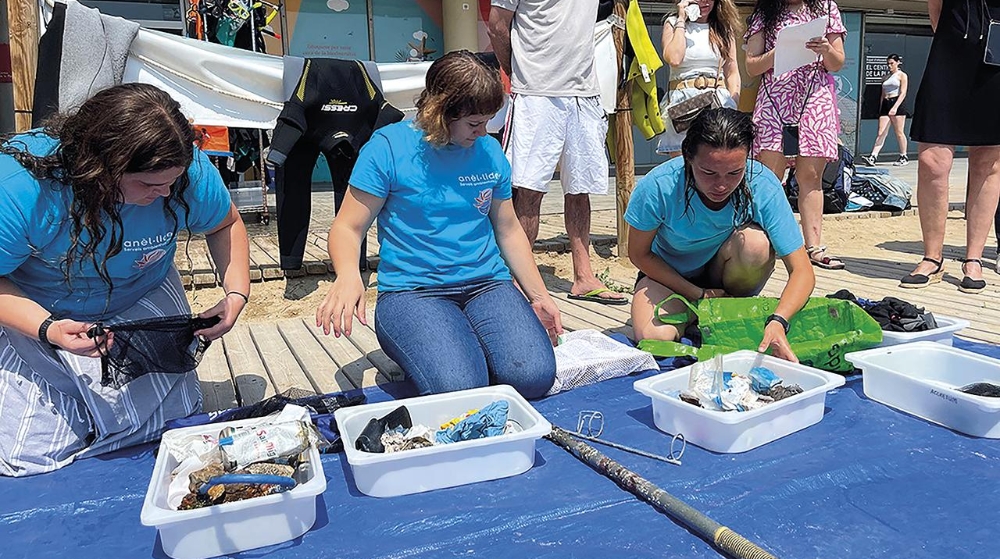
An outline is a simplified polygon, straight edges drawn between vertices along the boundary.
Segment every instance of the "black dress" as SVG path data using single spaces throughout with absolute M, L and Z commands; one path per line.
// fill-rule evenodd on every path
M 983 146 L 1000 145 L 1000 67 L 983 63 L 987 32 L 991 19 L 1000 22 L 1000 0 L 944 0 L 941 15 L 929 54 L 926 69 L 916 98 L 910 136 L 914 141 L 959 146 Z

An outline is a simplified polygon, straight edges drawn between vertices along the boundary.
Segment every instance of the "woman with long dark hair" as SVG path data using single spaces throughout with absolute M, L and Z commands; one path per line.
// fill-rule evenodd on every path
M 102 385 L 101 353 L 115 340 L 87 335 L 94 323 L 191 314 L 174 262 L 178 232 L 206 233 L 210 252 L 220 271 L 226 295 L 201 317 L 220 317 L 218 325 L 195 333 L 213 340 L 230 330 L 247 301 L 249 286 L 249 258 L 246 231 L 217 170 L 195 146 L 195 134 L 176 101 L 154 86 L 128 83 L 101 91 L 83 104 L 75 114 L 60 117 L 44 128 L 0 139 L 0 415 L 0 475 L 21 476 L 54 470 L 73 460 L 156 439 L 167 421 L 199 411 L 201 404 L 199 382 L 194 370 L 181 374 L 149 373 L 118 389 Z
M 661 324 L 654 316 L 654 306 L 676 292 L 691 301 L 709 297 L 758 295 L 773 271 L 776 256 L 782 260 L 790 276 L 774 315 L 769 317 L 759 351 L 771 351 L 776 356 L 795 361 L 786 337 L 788 321 L 804 306 L 816 282 L 800 232 L 776 175 L 758 162 L 748 159 L 756 135 L 750 116 L 728 108 L 704 110 L 693 123 L 683 144 L 683 156 L 662 164 L 638 181 L 624 217 L 630 226 L 628 252 L 631 262 L 640 269 L 632 305 L 632 318 L 636 339 L 677 340 L 683 331 L 672 325 Z M 680 301 L 673 301 L 662 307 L 668 314 L 685 311 Z
M 844 269 L 844 262 L 830 255 L 821 243 L 823 206 L 822 175 L 827 162 L 839 160 L 838 142 L 839 120 L 834 79 L 831 73 L 841 69 L 845 60 L 843 39 L 846 33 L 837 4 L 832 0 L 757 0 L 746 31 L 746 70 L 752 76 L 762 76 L 753 115 L 758 130 L 753 154 L 780 178 L 785 176 L 788 156 L 795 156 L 795 175 L 800 187 L 798 205 L 807 252 L 813 265 L 828 269 Z M 808 41 L 805 46 L 816 54 L 817 62 L 774 76 L 775 45 L 778 33 L 787 26 L 804 23 L 822 17 L 828 18 L 825 34 Z
M 529 398 L 542 397 L 554 383 L 556 363 L 551 343 L 562 330 L 559 313 L 535 265 L 530 246 L 513 210 L 510 166 L 497 140 L 486 135 L 486 124 L 502 106 L 504 94 L 498 71 L 485 65 L 468 51 L 453 51 L 434 62 L 428 70 L 415 121 L 397 123 L 379 129 L 361 151 L 343 204 L 329 232 L 329 251 L 338 277 L 315 315 L 317 324 L 337 335 L 351 333 L 352 315 L 365 324 L 365 288 L 357 267 L 361 240 L 377 216 L 381 258 L 374 327 L 381 347 L 404 370 L 422 395 L 507 383 Z
M 878 124 L 878 133 L 871 155 L 861 157 L 868 166 L 874 166 L 888 134 L 890 123 L 894 130 L 899 146 L 900 152 L 894 166 L 902 166 L 908 164 L 907 149 L 907 141 L 904 128 L 906 118 L 908 114 L 904 104 L 908 91 L 908 75 L 901 69 L 902 59 L 898 54 L 891 54 L 887 57 L 888 73 L 883 81 Z
M 737 36 L 740 25 L 738 12 L 733 0 L 681 0 L 677 5 L 677 14 L 665 18 L 662 33 L 662 49 L 664 61 L 670 65 L 669 93 L 661 111 L 666 130 L 659 138 L 656 152 L 674 157 L 680 154 L 684 133 L 676 131 L 667 113 L 668 107 L 707 91 L 715 90 L 721 106 L 736 108 L 742 84 L 736 57 Z

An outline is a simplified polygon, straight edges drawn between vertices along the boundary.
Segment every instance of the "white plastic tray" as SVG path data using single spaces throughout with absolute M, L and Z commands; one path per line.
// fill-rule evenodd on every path
M 143 504 L 140 518 L 143 525 L 157 527 L 164 553 L 175 559 L 203 559 L 280 543 L 297 537 L 308 531 L 315 522 L 316 508 L 316 496 L 325 491 L 326 481 L 319 453 L 315 447 L 307 451 L 307 466 L 296 472 L 297 486 L 286 492 L 198 509 L 182 511 L 171 510 L 167 505 L 167 494 L 171 471 L 179 464 L 161 443 L 148 489 Z M 164 436 L 196 434 L 210 434 L 215 436 L 227 426 L 239 426 L 259 422 L 260 418 L 190 427 L 168 431 Z
M 751 411 L 739 412 L 725 412 L 704 409 L 667 395 L 666 391 L 687 389 L 691 366 L 636 381 L 633 389 L 652 398 L 654 422 L 658 429 L 670 434 L 682 433 L 687 441 L 708 450 L 724 453 L 739 453 L 755 448 L 819 422 L 823 418 L 826 392 L 843 385 L 845 381 L 842 376 L 750 351 L 740 351 L 723 356 L 723 370 L 745 374 L 754 366 L 765 366 L 782 379 L 785 385 L 797 384 L 803 388 L 802 393 Z
M 863 372 L 864 394 L 871 399 L 915 416 L 969 435 L 990 438 L 1000 438 L 1000 398 L 991 398 L 966 394 L 955 389 L 977 382 L 1000 384 L 1000 360 L 994 359 L 938 343 L 924 342 L 878 348 L 846 354 L 846 358 Z
M 359 491 L 371 496 L 386 497 L 410 494 L 511 476 L 525 472 L 534 465 L 535 441 L 551 432 L 551 425 L 511 386 L 499 385 L 468 390 L 344 408 L 335 411 L 335 419 L 344 442 L 346 456 Z M 434 428 L 472 409 L 478 409 L 498 400 L 506 400 L 509 404 L 508 417 L 521 425 L 524 431 L 487 438 L 384 454 L 363 452 L 355 449 L 355 441 L 370 420 L 382 417 L 403 404 L 407 407 L 414 425 L 421 424 Z
M 949 346 L 953 345 L 954 334 L 970 325 L 969 321 L 958 318 L 934 314 L 938 327 L 930 330 L 919 332 L 901 332 L 883 331 L 883 340 L 880 347 L 923 341 L 935 342 Z

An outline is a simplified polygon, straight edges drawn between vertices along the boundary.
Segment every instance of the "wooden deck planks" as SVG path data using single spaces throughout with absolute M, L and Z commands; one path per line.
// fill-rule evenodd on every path
M 234 407 L 239 405 L 235 389 L 225 353 L 224 345 L 221 340 L 216 340 L 206 351 L 198 368 L 198 375 L 202 393 L 203 409 L 212 411 Z
M 238 322 L 231 331 L 224 336 L 223 340 L 230 373 L 235 383 L 240 405 L 245 405 L 255 403 L 276 394 L 275 387 L 272 381 L 247 325 Z
M 281 393 L 291 388 L 297 388 L 319 393 L 320 389 L 313 384 L 302 368 L 279 331 L 277 323 L 252 323 L 250 327 L 251 336 L 277 393 Z
M 278 323 L 278 329 L 295 358 L 312 384 L 319 392 L 324 394 L 348 390 L 358 387 L 345 373 L 301 319 L 290 319 Z
M 394 379 L 381 372 L 362 350 L 358 348 L 352 340 L 345 336 L 338 337 L 323 334 L 321 329 L 313 327 L 302 320 L 312 334 L 338 365 L 341 373 L 357 388 L 392 382 Z M 352 337 L 357 337 L 365 332 L 373 334 L 368 327 L 355 322 L 352 328 Z M 402 379 L 401 370 L 397 378 Z M 395 364 L 386 358 L 389 363 Z

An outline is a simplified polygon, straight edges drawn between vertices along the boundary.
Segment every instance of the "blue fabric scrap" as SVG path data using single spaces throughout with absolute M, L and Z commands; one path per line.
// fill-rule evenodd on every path
M 478 439 L 502 435 L 507 421 L 509 406 L 508 401 L 500 400 L 491 403 L 448 429 L 437 431 L 435 435 L 436 444 L 447 444 L 461 441 Z

